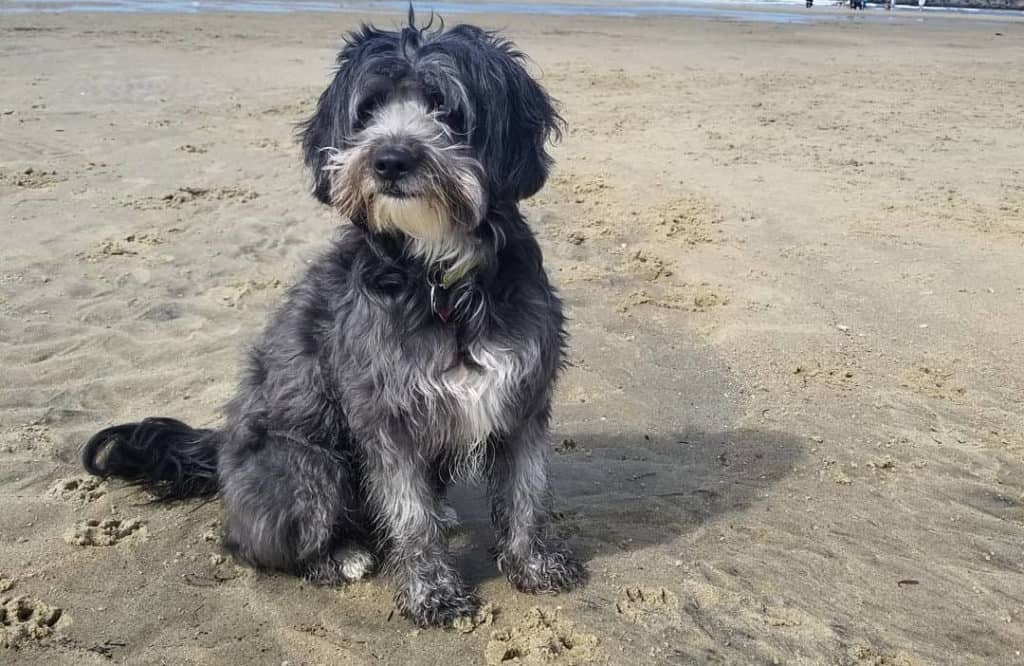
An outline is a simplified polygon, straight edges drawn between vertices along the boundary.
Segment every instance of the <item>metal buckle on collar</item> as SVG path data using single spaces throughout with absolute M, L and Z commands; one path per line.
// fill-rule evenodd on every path
M 430 304 L 432 312 L 444 323 L 448 323 L 451 319 L 452 309 L 446 302 L 444 306 L 438 307 L 438 288 L 446 294 L 447 290 L 444 286 L 436 281 L 433 277 L 435 273 L 440 273 L 439 268 L 428 272 L 427 281 L 430 288 Z

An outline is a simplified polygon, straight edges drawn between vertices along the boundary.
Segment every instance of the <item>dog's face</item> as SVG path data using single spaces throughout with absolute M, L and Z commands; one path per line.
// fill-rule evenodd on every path
M 337 208 L 343 215 L 381 233 L 401 232 L 416 240 L 442 243 L 477 227 L 490 205 L 529 197 L 544 185 L 551 160 L 544 147 L 548 139 L 559 134 L 561 120 L 547 94 L 522 66 L 523 56 L 508 42 L 478 28 L 462 25 L 449 30 L 412 27 L 397 31 L 383 31 L 367 26 L 350 35 L 338 58 L 338 69 L 332 82 L 320 98 L 315 113 L 301 129 L 305 161 L 313 172 L 315 197 Z

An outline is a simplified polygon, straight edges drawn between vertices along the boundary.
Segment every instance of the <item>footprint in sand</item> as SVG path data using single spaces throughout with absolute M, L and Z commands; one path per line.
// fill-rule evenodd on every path
M 106 485 L 102 479 L 90 476 L 78 476 L 58 479 L 49 490 L 49 495 L 62 501 L 80 503 L 88 503 L 106 495 Z
M 10 598 L 0 598 L 0 648 L 15 648 L 27 641 L 40 641 L 52 635 L 59 624 L 66 624 L 69 620 L 60 608 L 55 608 L 26 595 Z
M 616 603 L 616 610 L 618 614 L 638 623 L 646 625 L 671 623 L 678 620 L 679 614 L 678 610 L 679 604 L 678 596 L 665 588 L 634 587 L 624 589 L 622 596 Z
M 137 519 L 124 520 L 112 518 L 101 520 L 90 519 L 76 525 L 65 534 L 65 541 L 71 544 L 81 546 L 112 546 L 135 532 L 145 535 L 145 527 L 141 520 Z
M 607 663 L 606 657 L 599 646 L 599 639 L 595 635 L 581 630 L 573 623 L 560 617 L 557 612 L 534 607 L 512 628 L 493 632 L 485 651 L 485 663 L 489 666 L 498 666 L 502 664 L 556 664 L 560 666 L 585 665 Z

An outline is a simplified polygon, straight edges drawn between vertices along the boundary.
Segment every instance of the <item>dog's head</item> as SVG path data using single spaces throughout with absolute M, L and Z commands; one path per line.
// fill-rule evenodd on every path
M 545 148 L 548 138 L 559 136 L 561 120 L 545 90 L 524 70 L 522 53 L 497 35 L 466 24 L 447 29 L 417 28 L 410 10 L 409 26 L 399 31 L 382 31 L 367 25 L 350 35 L 338 56 L 335 78 L 319 99 L 315 113 L 302 127 L 303 158 L 314 174 L 314 195 L 350 218 L 380 232 L 401 232 L 414 239 L 435 243 L 476 227 L 492 204 L 529 198 L 544 185 L 551 160 Z

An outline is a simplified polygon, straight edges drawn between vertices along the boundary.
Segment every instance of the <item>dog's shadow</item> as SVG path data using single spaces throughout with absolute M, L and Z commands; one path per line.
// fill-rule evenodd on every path
M 725 513 L 755 509 L 767 489 L 788 473 L 803 453 L 799 439 L 781 432 L 741 429 L 718 432 L 687 431 L 673 435 L 556 433 L 558 445 L 552 459 L 551 475 L 555 491 L 556 529 L 567 540 L 580 558 L 586 559 L 674 542 L 685 552 L 685 534 Z M 461 518 L 461 527 L 454 541 L 459 547 L 460 567 L 470 584 L 476 585 L 499 575 L 487 550 L 494 545 L 487 500 L 483 487 L 457 487 L 450 498 Z

